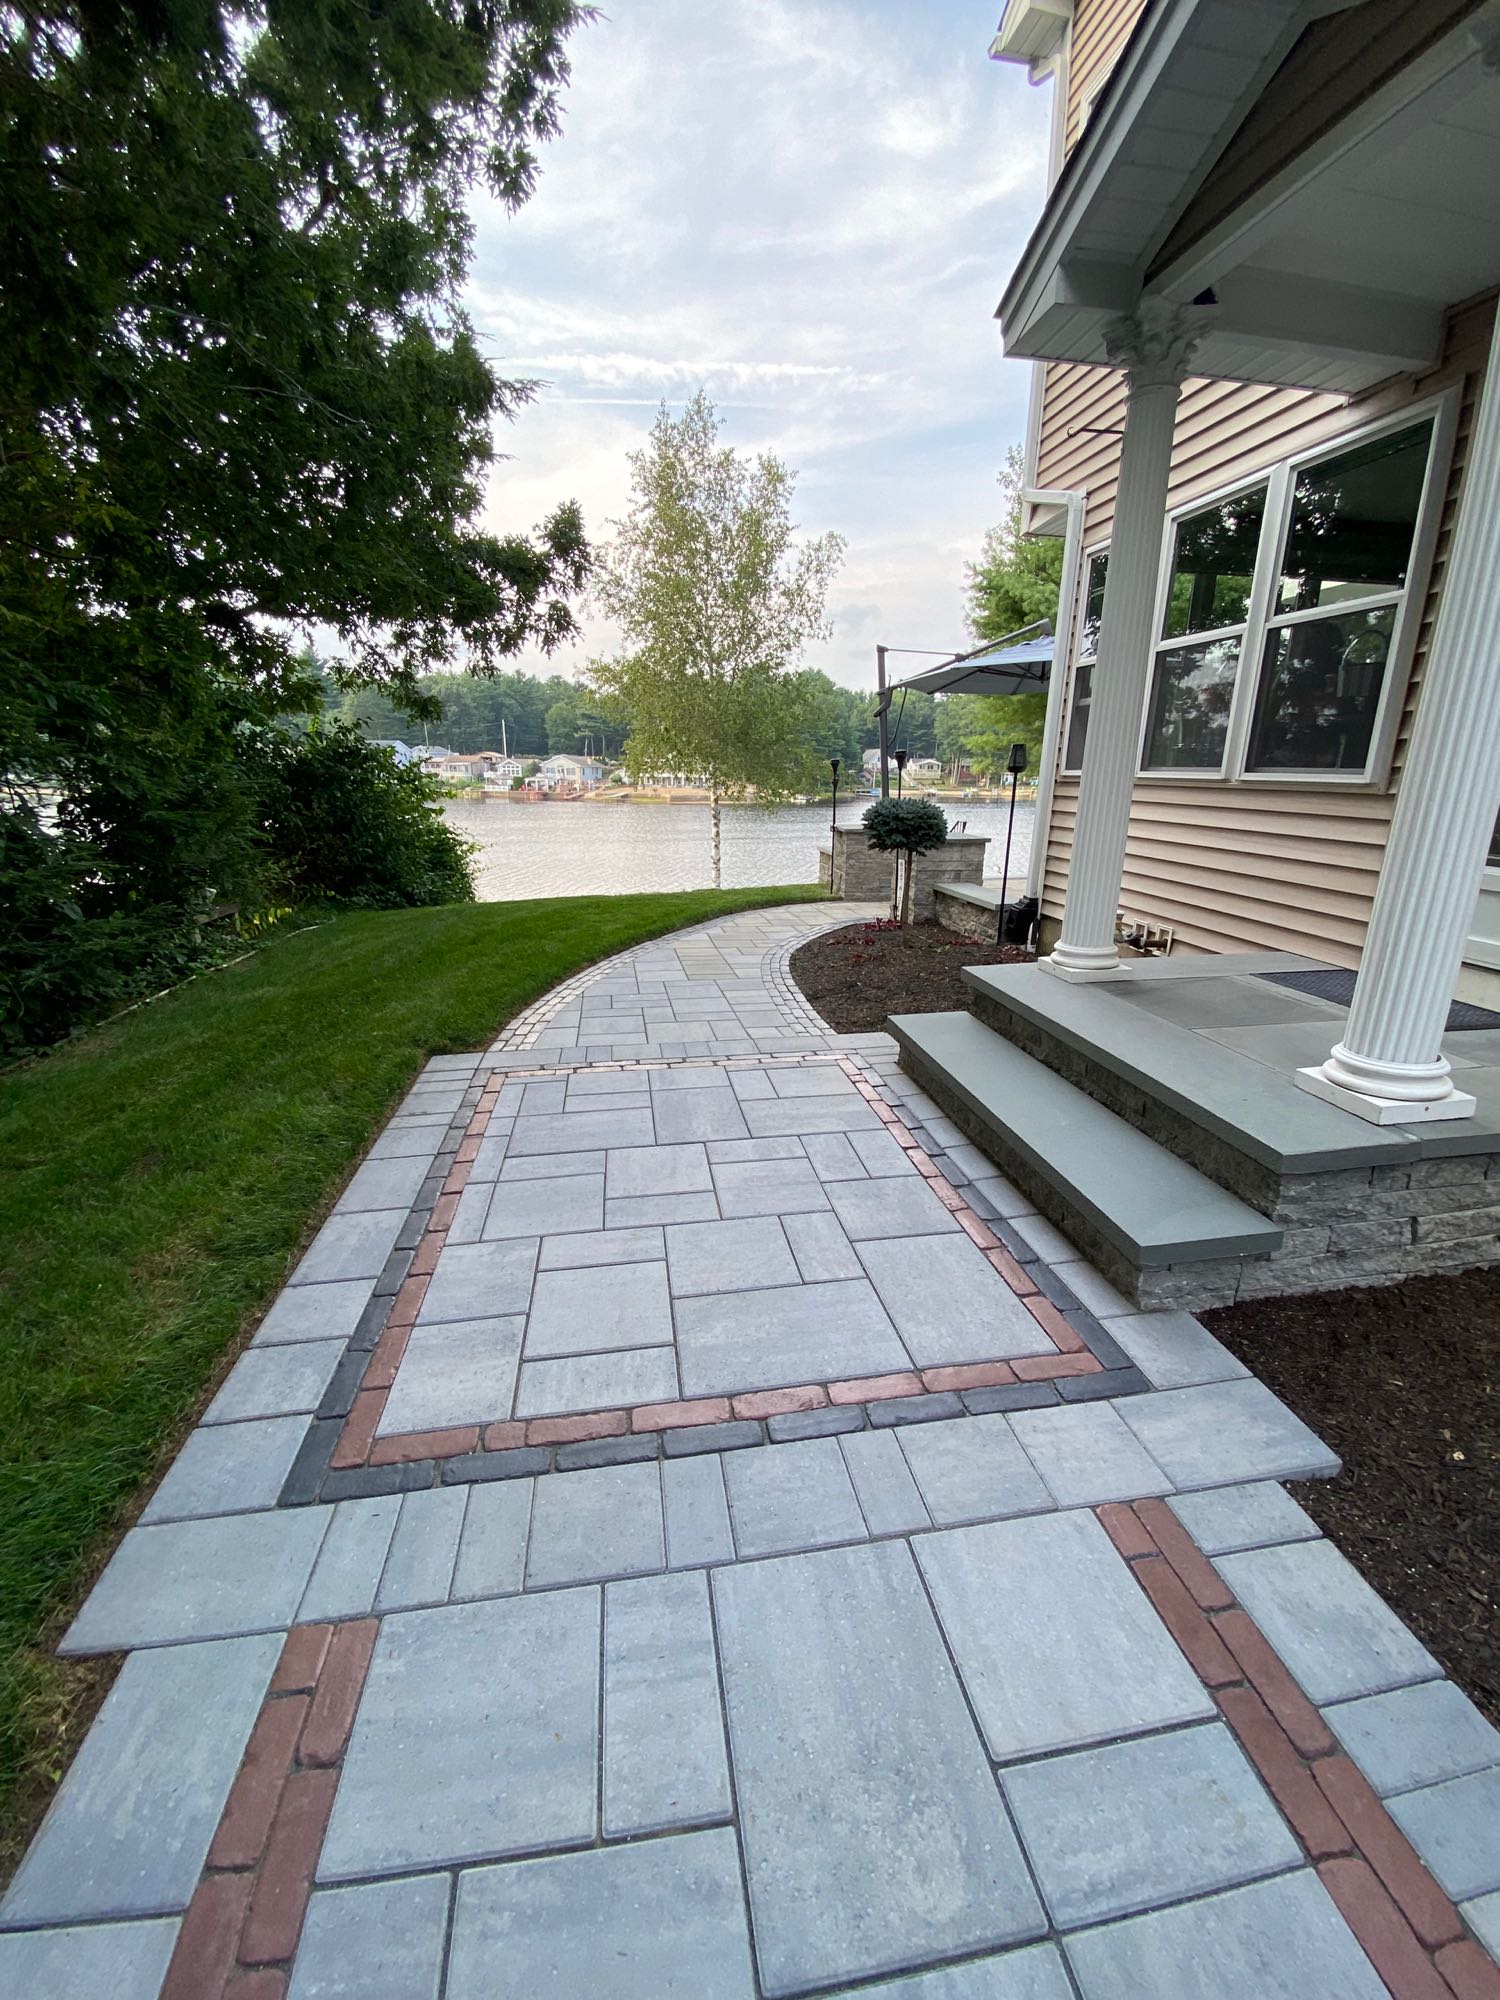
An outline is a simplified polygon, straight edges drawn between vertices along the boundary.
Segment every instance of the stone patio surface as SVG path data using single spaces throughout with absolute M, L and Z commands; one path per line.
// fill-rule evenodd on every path
M 796 1995 L 928 2000 L 1495 2000 L 1500 1946 L 1500 1738 L 1280 1484 L 1338 1472 L 1333 1455 L 1187 1313 L 1136 1314 L 901 1075 L 886 1037 L 833 1035 L 787 982 L 785 956 L 807 934 L 865 913 L 846 905 L 748 913 L 637 950 L 566 983 L 482 1054 L 435 1058 L 382 1134 L 74 1622 L 64 1650 L 125 1655 L 110 1694 L 0 1907 L 0 1992 L 41 2000 L 538 2000 L 744 2000 Z

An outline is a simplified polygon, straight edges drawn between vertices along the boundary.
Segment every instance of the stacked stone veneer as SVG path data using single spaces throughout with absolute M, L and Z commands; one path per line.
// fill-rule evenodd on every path
M 840 828 L 833 835 L 832 848 L 820 850 L 820 884 L 834 896 L 854 901 L 890 901 L 893 893 L 894 856 L 873 851 L 863 827 Z M 981 836 L 953 835 L 942 847 L 918 856 L 914 875 L 912 913 L 917 920 L 927 920 L 935 916 L 935 889 L 943 882 L 981 883 L 987 838 Z
M 1405 1275 L 1500 1263 L 1500 1150 L 1307 1173 L 1285 1173 L 1264 1164 L 990 995 L 974 992 L 971 1005 L 981 1020 L 1161 1145 L 1284 1227 L 1283 1245 L 1270 1257 L 1211 1260 L 1139 1269 L 1018 1156 L 997 1158 L 1004 1142 L 933 1075 L 922 1076 L 923 1086 L 1077 1244 L 1113 1283 L 1144 1307 L 1201 1309 L 1247 1299 L 1393 1281 Z
M 999 919 L 999 909 L 973 903 L 948 892 L 941 883 L 934 886 L 934 913 L 938 922 L 948 929 L 981 943 L 992 944 L 995 940 Z

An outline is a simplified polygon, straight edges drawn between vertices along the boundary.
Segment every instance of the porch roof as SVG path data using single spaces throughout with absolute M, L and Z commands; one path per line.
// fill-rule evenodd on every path
M 1149 291 L 1173 303 L 1212 306 L 1194 373 L 1354 394 L 1395 373 L 1419 372 L 1439 359 L 1446 309 L 1500 283 L 1500 244 L 1492 225 L 1493 189 L 1500 177 L 1500 0 L 1449 0 L 1424 18 L 1441 30 L 1365 81 L 1351 82 L 1336 70 L 1338 15 L 1351 46 L 1365 26 L 1405 35 L 1382 0 L 1256 0 L 1151 0 L 1051 197 L 998 309 L 1007 353 L 1022 357 L 1106 363 L 1105 329 Z M 1348 101 L 1340 116 L 1281 120 L 1279 96 L 1317 84 L 1319 61 L 1329 63 L 1327 98 Z

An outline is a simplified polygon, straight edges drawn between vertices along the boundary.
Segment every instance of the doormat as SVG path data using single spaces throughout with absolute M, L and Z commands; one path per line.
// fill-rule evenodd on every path
M 1327 968 L 1255 975 L 1263 980 L 1345 1007 L 1352 1002 L 1356 978 L 1354 970 Z M 1445 1032 L 1500 1028 L 1500 1013 L 1455 999 L 1450 1006 Z

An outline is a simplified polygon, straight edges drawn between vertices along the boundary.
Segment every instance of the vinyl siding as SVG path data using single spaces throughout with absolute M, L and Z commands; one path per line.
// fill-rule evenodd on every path
M 1273 948 L 1304 952 L 1348 966 L 1357 965 L 1393 808 L 1392 790 L 1360 792 L 1317 785 L 1151 781 L 1138 781 L 1133 799 L 1121 899 L 1127 917 L 1175 928 L 1178 950 L 1215 951 Z M 1171 485 L 1172 505 L 1225 487 L 1296 451 L 1459 383 L 1462 390 L 1453 460 L 1395 748 L 1392 786 L 1404 759 L 1456 515 L 1457 498 L 1495 307 L 1493 297 L 1454 310 L 1442 365 L 1425 378 L 1400 377 L 1358 401 L 1249 385 L 1196 381 L 1186 386 L 1179 412 Z M 1119 425 L 1123 414 L 1123 381 L 1114 371 L 1054 365 L 1046 382 L 1039 484 L 1087 489 L 1086 547 L 1109 538 L 1120 440 L 1084 434 L 1084 424 Z M 1061 919 L 1077 806 L 1078 779 L 1058 774 L 1053 799 L 1043 898 L 1043 919 Z
M 1148 0 L 1077 0 L 1071 31 L 1068 54 L 1064 149 L 1070 152 L 1083 130 L 1085 105 L 1103 80 L 1108 77 L 1146 5 Z

